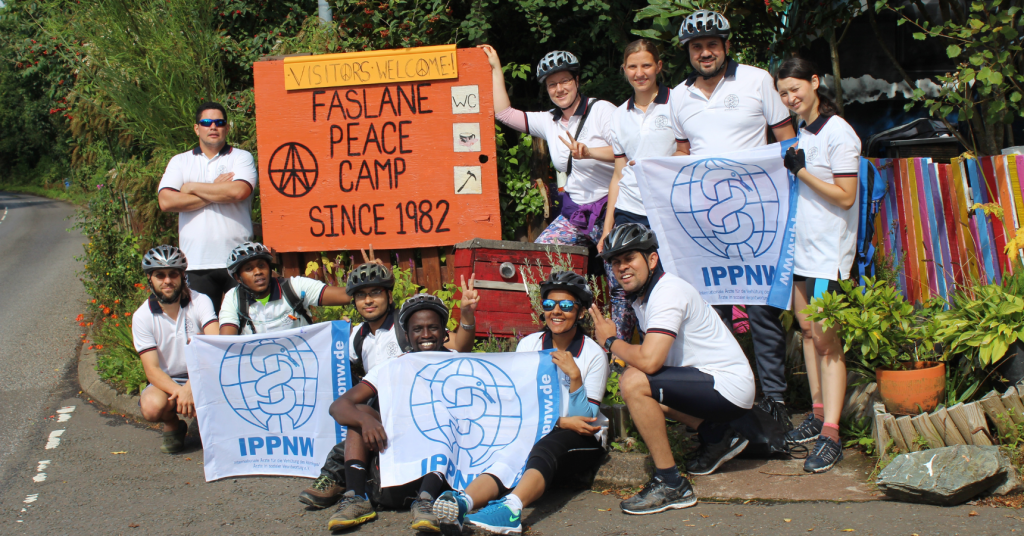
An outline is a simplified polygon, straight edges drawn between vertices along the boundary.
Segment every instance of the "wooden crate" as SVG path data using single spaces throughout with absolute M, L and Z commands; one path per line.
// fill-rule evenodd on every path
M 475 273 L 475 287 L 480 293 L 480 301 L 476 314 L 476 335 L 485 337 L 491 334 L 498 337 L 520 336 L 537 331 L 539 327 L 533 320 L 533 312 L 523 277 L 524 272 L 529 280 L 536 283 L 550 275 L 553 265 L 569 265 L 577 274 L 586 275 L 588 248 L 576 246 L 558 246 L 525 242 L 473 239 L 455 245 L 454 270 L 456 283 L 460 285 L 463 276 L 468 281 L 471 275 Z

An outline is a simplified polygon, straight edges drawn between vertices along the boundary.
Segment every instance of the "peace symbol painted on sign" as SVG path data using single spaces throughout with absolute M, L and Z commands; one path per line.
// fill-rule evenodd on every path
M 276 149 L 270 159 L 268 171 L 271 183 L 278 192 L 287 197 L 301 197 L 308 193 L 315 185 L 318 177 L 318 166 L 315 156 L 306 146 L 295 142 L 288 142 Z

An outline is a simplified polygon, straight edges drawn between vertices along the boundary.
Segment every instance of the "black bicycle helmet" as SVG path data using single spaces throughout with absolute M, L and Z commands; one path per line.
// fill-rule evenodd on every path
M 403 330 L 408 332 L 408 323 L 412 315 L 416 312 L 422 310 L 432 310 L 440 314 L 442 326 L 447 326 L 449 314 L 448 308 L 444 304 L 441 299 L 433 295 L 425 293 L 420 293 L 411 297 L 404 302 L 399 312 L 398 317 L 399 323 Z
M 714 11 L 704 10 L 697 10 L 686 17 L 680 27 L 678 34 L 680 46 L 685 47 L 689 40 L 700 37 L 713 36 L 721 37 L 724 41 L 728 40 L 731 34 L 730 26 L 728 20 L 722 15 Z
M 346 284 L 346 293 L 350 296 L 354 296 L 356 291 L 364 288 L 373 287 L 382 287 L 390 290 L 394 288 L 395 282 L 392 272 L 385 267 L 375 263 L 365 263 L 355 268 L 349 275 Z
M 263 259 L 270 263 L 274 263 L 274 258 L 269 249 L 261 243 L 247 241 L 235 247 L 231 252 L 227 260 L 227 269 L 232 276 L 236 276 L 238 271 L 250 260 L 259 259 Z
M 162 269 L 171 268 L 183 271 L 187 270 L 187 260 L 185 255 L 179 248 L 169 245 L 160 245 L 149 250 L 144 256 L 142 260 L 142 268 L 144 273 L 148 274 L 158 269 Z
M 568 292 L 577 298 L 583 310 L 589 309 L 594 302 L 594 296 L 588 285 L 585 277 L 570 271 L 552 271 L 549 278 L 540 283 L 540 288 L 541 300 L 545 299 L 548 293 L 554 290 L 560 290 Z
M 537 66 L 536 73 L 539 82 L 543 83 L 547 76 L 562 71 L 569 71 L 575 75 L 578 75 L 580 71 L 580 64 L 578 59 L 571 53 L 567 51 L 556 50 L 548 53 L 541 59 Z
M 658 248 L 657 238 L 651 230 L 642 224 L 634 223 L 627 223 L 615 227 L 605 239 L 603 250 L 600 255 L 605 262 L 624 252 L 635 250 L 647 253 Z

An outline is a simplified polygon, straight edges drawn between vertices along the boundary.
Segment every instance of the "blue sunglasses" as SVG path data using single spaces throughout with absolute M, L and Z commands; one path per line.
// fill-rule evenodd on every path
M 200 119 L 198 122 L 199 125 L 205 127 L 210 127 L 215 124 L 218 127 L 224 127 L 228 122 L 224 119 Z
M 557 304 L 562 311 L 567 313 L 572 312 L 577 302 L 570 300 L 564 300 L 556 301 L 552 299 L 546 299 L 542 301 L 542 307 L 545 312 L 553 311 L 556 305 Z

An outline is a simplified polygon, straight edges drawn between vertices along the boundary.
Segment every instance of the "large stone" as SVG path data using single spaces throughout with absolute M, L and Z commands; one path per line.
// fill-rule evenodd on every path
M 982 447 L 984 448 L 996 450 L 1000 461 L 1000 466 L 1003 471 L 1003 477 L 991 488 L 987 491 L 987 495 L 1002 496 L 1024 490 L 1024 484 L 1021 480 L 1016 469 L 1008 457 L 1000 450 L 996 447 Z
M 1008 467 L 1011 474 L 1013 470 L 996 447 L 986 447 L 970 445 L 958 445 L 898 455 L 881 473 L 876 483 L 887 496 L 900 501 L 948 506 L 964 503 L 982 492 L 1006 483 Z
M 648 455 L 636 453 L 623 453 L 612 450 L 598 469 L 593 484 L 593 489 L 599 490 L 636 487 L 642 486 L 648 481 L 653 470 L 653 466 Z

